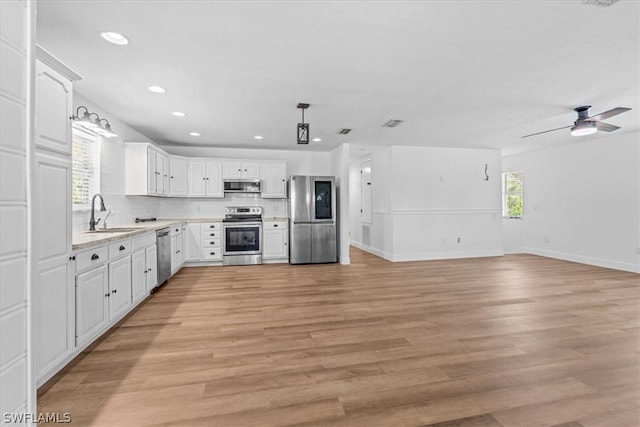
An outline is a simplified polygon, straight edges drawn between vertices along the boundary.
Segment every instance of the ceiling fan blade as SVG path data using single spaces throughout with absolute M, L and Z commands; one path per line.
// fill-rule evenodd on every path
M 598 131 L 611 132 L 621 128 L 617 126 L 602 122 L 597 122 L 596 124 Z
M 602 120 L 618 115 L 627 111 L 631 110 L 631 108 L 623 107 L 617 107 L 612 109 L 588 118 L 588 119 L 585 120 L 594 121 L 598 121 Z
M 525 138 L 537 135 L 555 131 L 572 127 L 574 125 L 571 125 L 567 126 L 554 129 L 544 131 L 526 135 L 521 137 L 521 138 Z

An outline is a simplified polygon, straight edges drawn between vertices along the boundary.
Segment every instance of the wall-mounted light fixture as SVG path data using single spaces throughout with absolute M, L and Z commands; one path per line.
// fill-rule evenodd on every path
M 297 144 L 309 144 L 309 124 L 304 122 L 304 111 L 311 105 L 304 103 L 298 103 L 297 108 L 302 110 L 302 123 L 297 123 Z
M 97 113 L 90 113 L 86 106 L 79 106 L 76 111 L 75 115 L 70 118 L 75 121 L 75 124 L 85 129 L 105 137 L 114 137 L 118 135 L 111 130 L 110 122 L 106 119 L 101 119 Z M 83 108 L 84 111 L 82 117 L 80 117 L 80 112 Z M 107 122 L 104 124 L 101 122 Z

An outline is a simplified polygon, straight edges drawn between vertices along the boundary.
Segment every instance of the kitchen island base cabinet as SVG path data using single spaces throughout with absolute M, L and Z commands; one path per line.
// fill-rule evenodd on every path
M 77 347 L 81 347 L 90 342 L 98 336 L 105 329 L 109 322 L 108 304 L 109 292 L 108 274 L 107 265 L 102 266 L 88 271 L 76 276 L 76 305 L 77 309 L 76 316 L 76 339 Z
M 127 312 L 132 303 L 131 292 L 132 292 L 131 279 L 131 257 L 126 257 L 112 262 L 109 265 L 109 303 L 110 321 L 116 320 Z

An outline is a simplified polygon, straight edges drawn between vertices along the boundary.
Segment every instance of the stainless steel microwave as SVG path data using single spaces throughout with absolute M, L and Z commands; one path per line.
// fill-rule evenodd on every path
M 260 193 L 261 189 L 260 180 L 224 180 L 224 193 Z

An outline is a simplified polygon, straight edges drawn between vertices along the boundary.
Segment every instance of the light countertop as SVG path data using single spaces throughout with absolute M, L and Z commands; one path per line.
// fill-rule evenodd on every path
M 115 241 L 136 236 L 155 231 L 159 229 L 185 223 L 222 222 L 223 218 L 189 218 L 187 219 L 165 219 L 154 221 L 136 223 L 131 225 L 118 226 L 113 228 L 127 228 L 136 229 L 133 231 L 116 231 L 110 232 L 106 231 L 92 232 L 78 232 L 73 234 L 72 239 L 72 251 L 78 251 L 105 244 Z M 287 217 L 263 217 L 263 221 L 288 221 Z M 99 226 L 97 230 L 101 230 Z

